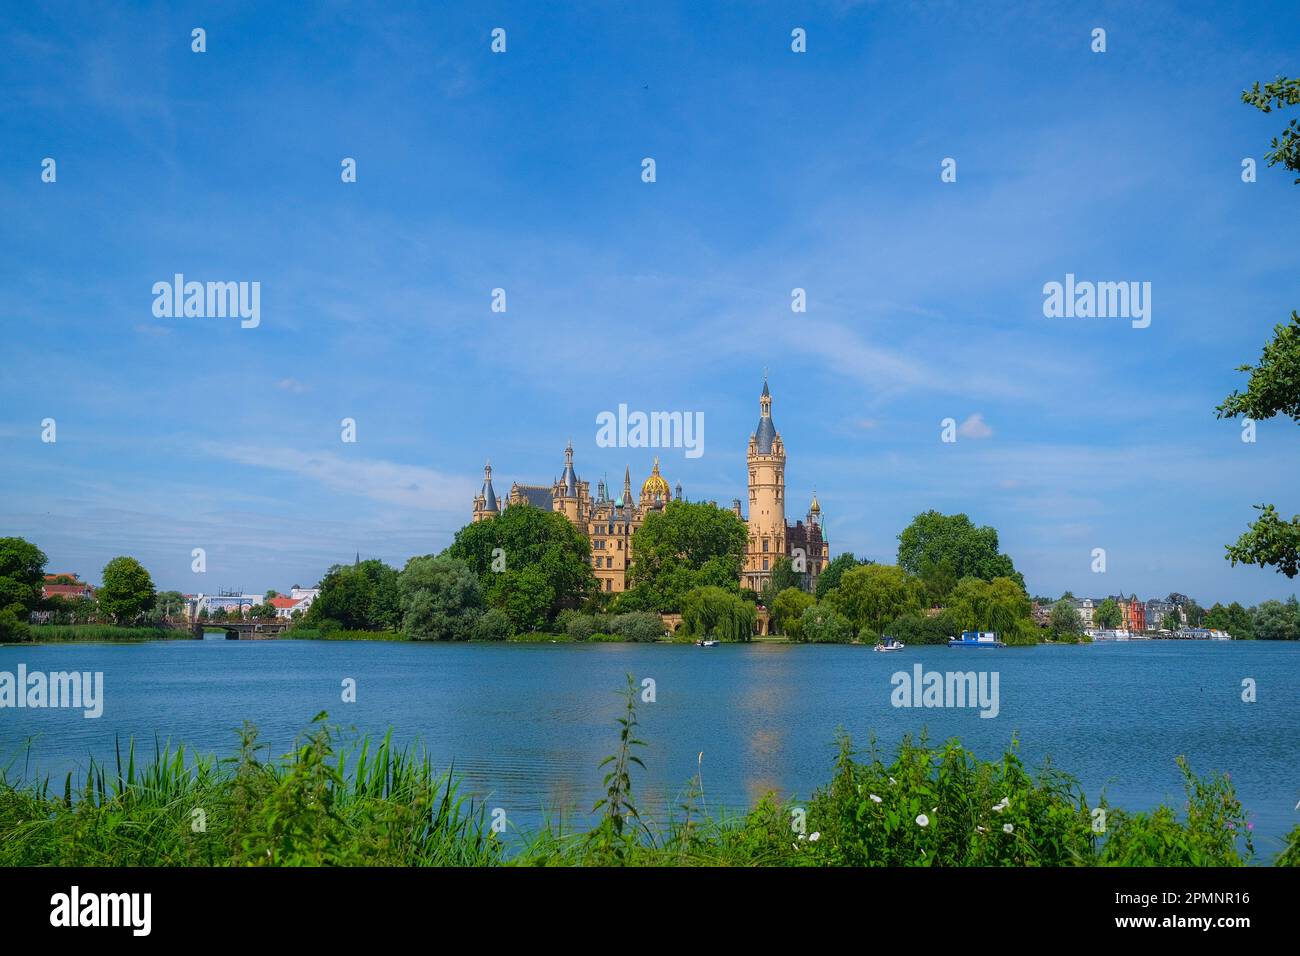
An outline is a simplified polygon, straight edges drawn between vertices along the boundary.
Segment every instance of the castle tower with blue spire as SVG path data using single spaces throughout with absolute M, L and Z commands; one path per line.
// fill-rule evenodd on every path
M 604 480 L 598 482 L 596 498 L 590 497 L 589 484 L 576 473 L 572 441 L 566 446 L 563 472 L 550 486 L 513 483 L 506 498 L 499 500 L 494 488 L 490 463 L 485 465 L 483 485 L 473 503 L 472 522 L 497 517 L 505 508 L 524 505 L 561 513 L 588 538 L 593 571 L 602 591 L 616 594 L 627 589 L 627 573 L 633 559 L 633 537 L 648 515 L 685 499 L 680 481 L 672 489 L 656 458 L 650 474 L 641 485 L 639 496 L 634 492 L 629 468 L 625 469 L 622 492 L 616 499 Z M 748 444 L 748 516 L 742 513 L 741 500 L 736 498 L 730 510 L 747 523 L 748 537 L 740 586 L 762 593 L 778 560 L 789 557 L 810 590 L 829 561 L 820 505 L 814 493 L 806 521 L 786 522 L 785 447 L 772 419 L 772 397 L 765 377 L 760 400 L 760 420 Z

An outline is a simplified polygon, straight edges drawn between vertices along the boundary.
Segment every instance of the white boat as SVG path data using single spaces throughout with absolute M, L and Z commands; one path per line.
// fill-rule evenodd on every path
M 696 646 L 709 647 L 715 646 L 721 643 L 717 640 L 711 639 L 702 639 L 696 641 Z
M 905 644 L 891 637 L 885 637 L 872 648 L 876 652 L 882 652 L 899 651 L 905 648 Z

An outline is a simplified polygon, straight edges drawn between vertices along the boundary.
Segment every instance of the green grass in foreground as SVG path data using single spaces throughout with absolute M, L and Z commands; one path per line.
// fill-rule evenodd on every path
M 220 761 L 165 749 L 138 765 L 133 747 L 118 753 L 113 768 L 94 763 L 80 783 L 68 777 L 61 788 L 12 780 L 0 769 L 0 866 L 450 865 L 955 866 L 1232 866 L 1252 862 L 1254 852 L 1242 808 L 1227 777 L 1196 778 L 1183 762 L 1188 809 L 1182 818 L 1163 805 L 1150 813 L 1130 813 L 1104 805 L 1090 809 L 1078 784 L 1057 770 L 1027 773 L 1012 748 L 998 761 L 980 761 L 954 740 L 938 748 L 906 737 L 889 762 L 874 747 L 860 754 L 844 739 L 830 782 L 799 807 L 767 797 L 741 818 L 710 817 L 698 777 L 691 781 L 679 809 L 664 823 L 644 820 L 635 807 L 632 779 L 643 743 L 636 738 L 636 686 L 630 680 L 617 749 L 604 763 L 604 793 L 585 832 L 554 826 L 515 834 L 509 849 L 493 831 L 484 806 L 462 796 L 451 773 L 438 773 L 419 750 L 398 751 L 388 738 L 339 750 L 336 734 L 320 714 L 292 753 L 276 761 L 263 760 L 254 729 L 245 727 L 238 756 Z M 1300 866 L 1300 827 L 1294 828 L 1275 864 Z
M 54 642 L 148 641 L 177 639 L 182 640 L 192 640 L 191 631 L 165 627 L 131 627 L 95 624 L 71 625 L 46 624 L 30 626 L 31 643 Z

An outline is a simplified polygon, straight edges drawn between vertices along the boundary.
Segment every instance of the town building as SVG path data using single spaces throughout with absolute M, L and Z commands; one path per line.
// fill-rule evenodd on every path
M 228 615 L 231 610 L 236 610 L 243 616 L 247 616 L 252 607 L 264 603 L 262 594 L 245 594 L 237 592 L 221 592 L 217 594 L 197 594 L 188 604 L 188 614 L 191 621 L 196 620 L 206 611 L 209 618 L 218 611 Z
M 1080 617 L 1082 623 L 1085 628 L 1091 628 L 1095 625 L 1094 616 L 1097 602 L 1094 602 L 1092 599 L 1087 598 L 1083 599 L 1077 599 L 1071 602 Z
M 1172 615 L 1178 620 L 1179 624 L 1186 624 L 1186 615 L 1178 605 L 1163 599 L 1151 599 L 1146 604 L 1146 621 L 1150 630 L 1158 630 L 1163 628 L 1166 617 Z
M 649 515 L 683 499 L 680 481 L 674 489 L 661 473 L 658 457 L 635 498 L 629 468 L 625 468 L 622 493 L 615 499 L 603 480 L 598 482 L 594 499 L 588 481 L 582 480 L 575 471 L 572 442 L 565 448 L 565 466 L 560 478 L 550 485 L 513 483 L 504 503 L 496 495 L 490 462 L 485 467 L 482 488 L 473 501 L 471 520 L 477 522 L 497 517 L 505 507 L 527 505 L 562 514 L 586 535 L 591 548 L 593 572 L 602 591 L 615 594 L 627 590 L 627 573 L 632 561 L 633 536 Z M 814 492 L 805 518 L 791 525 L 786 520 L 785 447 L 772 419 L 772 396 L 765 380 L 760 398 L 760 418 L 747 448 L 748 488 L 748 518 L 742 513 L 740 498 L 733 499 L 732 511 L 746 521 L 748 538 L 741 576 L 741 586 L 761 592 L 780 557 L 790 557 L 796 570 L 806 574 L 810 590 L 829 561 L 829 544 L 824 535 L 822 509 Z
M 80 580 L 76 573 L 60 573 L 58 574 L 46 574 L 44 578 L 42 594 L 45 599 L 58 598 L 68 601 L 87 599 L 91 600 L 95 598 L 96 589 L 91 585 Z

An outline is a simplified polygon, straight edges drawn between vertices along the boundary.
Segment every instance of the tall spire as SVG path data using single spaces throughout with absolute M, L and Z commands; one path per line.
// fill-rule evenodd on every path
M 565 467 L 562 478 L 565 497 L 572 498 L 577 497 L 577 481 L 573 466 L 573 446 L 570 438 L 565 451 Z
M 486 511 L 497 512 L 499 509 L 492 481 L 492 469 L 489 461 L 485 464 L 484 475 L 484 481 L 481 493 L 484 500 L 484 508 Z
M 771 408 L 772 400 L 765 373 L 762 392 L 760 398 L 760 420 L 756 429 L 754 438 L 757 445 L 757 453 L 765 455 L 771 453 L 773 441 L 776 435 L 776 430 L 771 417 Z
M 625 505 L 630 505 L 632 501 L 631 491 L 630 466 L 625 466 L 625 475 L 623 493 L 621 501 Z

